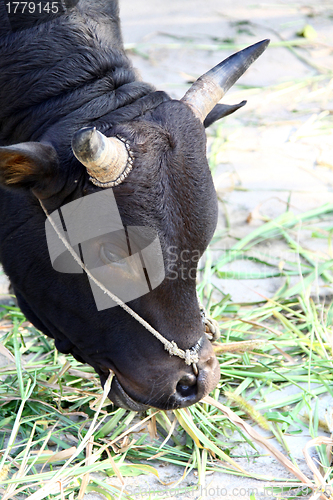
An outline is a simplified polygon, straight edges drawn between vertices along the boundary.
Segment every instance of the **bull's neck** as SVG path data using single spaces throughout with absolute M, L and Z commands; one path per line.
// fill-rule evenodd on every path
M 72 126 L 74 131 L 115 110 L 131 103 L 152 91 L 150 86 L 139 81 L 133 68 L 123 49 L 117 12 L 117 2 L 104 1 L 103 7 L 110 17 L 102 16 L 93 2 L 89 6 L 89 12 L 79 12 L 80 15 L 59 18 L 53 23 L 47 23 L 27 30 L 14 32 L 0 39 L 0 144 L 4 145 L 40 139 L 48 129 L 61 125 L 62 134 L 71 132 Z
M 60 133 L 72 134 L 80 128 L 86 126 L 99 119 L 107 119 L 107 115 L 118 109 L 133 103 L 154 90 L 150 85 L 137 81 L 130 71 L 124 70 L 124 79 L 117 87 L 114 82 L 116 70 L 108 70 L 102 77 L 90 78 L 85 81 L 74 82 L 68 89 L 54 88 L 51 94 L 47 88 L 43 92 L 38 91 L 39 98 L 32 101 L 27 85 L 21 84 L 19 80 L 24 80 L 24 76 L 11 83 L 15 89 L 20 88 L 20 98 L 7 99 L 0 112 L 0 144 L 4 145 L 19 142 L 40 140 L 47 130 L 58 128 Z M 52 86 L 51 76 L 47 80 Z

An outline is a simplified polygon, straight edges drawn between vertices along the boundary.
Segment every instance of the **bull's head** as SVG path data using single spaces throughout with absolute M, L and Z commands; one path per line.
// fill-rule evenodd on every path
M 27 236 L 13 236 L 15 248 L 11 256 L 4 259 L 5 270 L 10 277 L 23 312 L 41 330 L 54 338 L 58 349 L 92 365 L 104 384 L 110 368 L 115 374 L 109 398 L 119 406 L 139 410 L 150 406 L 167 409 L 189 406 L 202 398 L 216 386 L 219 378 L 218 363 L 204 328 L 196 293 L 196 276 L 197 262 L 213 236 L 217 218 L 217 200 L 207 161 L 204 127 L 244 105 L 229 106 L 217 105 L 218 101 L 268 45 L 268 41 L 263 41 L 230 57 L 197 80 L 180 101 L 171 100 L 163 93 L 153 91 L 133 104 L 111 113 L 109 119 L 81 120 L 85 127 L 69 137 L 68 130 L 56 124 L 47 131 L 39 142 L 27 142 L 0 148 L 0 180 L 4 186 L 28 189 L 27 196 L 20 197 Z M 167 339 L 176 341 L 183 351 L 197 345 L 199 358 L 195 370 L 178 357 L 169 355 L 159 340 L 125 311 L 117 307 L 97 307 L 87 276 L 76 272 L 59 273 L 51 265 L 44 230 L 45 217 L 37 200 L 41 200 L 50 213 L 70 203 L 111 188 L 114 193 L 123 228 L 149 228 L 139 237 L 150 242 L 157 236 L 164 266 L 164 279 L 156 286 L 150 286 L 149 292 L 130 301 L 129 306 Z M 96 234 L 85 242 L 83 258 L 95 268 L 103 268 L 113 282 L 124 280 L 134 285 L 142 269 L 142 262 L 136 258 L 135 265 L 128 260 L 129 229 L 114 239 L 108 234 Z

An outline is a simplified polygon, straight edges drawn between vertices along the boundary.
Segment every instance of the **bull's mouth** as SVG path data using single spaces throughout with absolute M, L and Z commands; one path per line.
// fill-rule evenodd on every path
M 128 410 L 140 412 L 145 411 L 153 407 L 159 409 L 170 410 L 189 406 L 197 402 L 215 387 L 219 379 L 219 370 L 217 370 L 213 379 L 211 382 L 211 387 L 205 385 L 203 381 L 206 375 L 202 370 L 198 378 L 201 382 L 201 389 L 193 394 L 193 397 L 187 397 L 185 401 L 177 400 L 174 393 L 167 398 L 167 401 L 155 401 L 155 405 L 152 400 L 149 404 L 134 400 L 125 390 L 121 384 L 115 372 L 114 374 L 108 396 L 108 397 L 116 406 Z M 103 369 L 103 374 L 100 375 L 101 380 L 103 387 L 108 375 Z M 219 363 L 216 361 L 217 367 Z
M 167 379 L 163 385 L 163 390 L 152 398 L 152 389 L 147 386 L 147 379 L 141 389 L 138 383 L 133 384 L 122 375 L 118 370 L 116 366 L 108 360 L 105 364 L 95 365 L 95 369 L 99 375 L 103 388 L 109 375 L 111 369 L 114 373 L 108 397 L 116 406 L 133 411 L 141 412 L 153 408 L 169 410 L 191 406 L 202 399 L 203 397 L 216 387 L 220 377 L 220 371 L 219 364 L 208 341 L 208 349 L 205 345 L 202 356 L 197 366 L 198 372 L 194 374 L 189 367 L 180 368 L 172 373 Z
M 151 406 L 138 402 L 132 399 L 125 391 L 117 379 L 116 375 L 114 375 L 112 382 L 110 391 L 108 397 L 115 405 L 125 409 L 139 412 L 144 411 L 150 408 Z

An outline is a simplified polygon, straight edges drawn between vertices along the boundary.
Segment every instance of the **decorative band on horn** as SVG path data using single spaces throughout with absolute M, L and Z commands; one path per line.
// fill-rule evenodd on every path
M 84 127 L 74 134 L 72 141 L 72 149 L 75 156 L 86 168 L 89 175 L 89 180 L 97 186 L 105 188 L 117 186 L 124 180 L 133 168 L 134 159 L 129 142 L 124 138 L 120 136 L 107 137 L 96 129 L 96 127 Z
M 128 157 L 126 166 L 122 173 L 116 179 L 109 181 L 102 181 L 91 175 L 90 175 L 89 180 L 95 185 L 99 187 L 106 188 L 114 187 L 122 183 L 131 171 L 133 167 L 134 161 L 134 157 L 130 145 L 129 141 L 122 137 L 118 135 L 114 136 L 125 145 Z M 87 169 L 87 171 L 92 175 L 92 172 Z

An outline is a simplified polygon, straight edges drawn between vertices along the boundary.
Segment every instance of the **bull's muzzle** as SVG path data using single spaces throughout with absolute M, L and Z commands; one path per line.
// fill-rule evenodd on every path
M 129 410 L 140 411 L 144 411 L 151 407 L 166 410 L 187 407 L 199 401 L 215 388 L 219 380 L 220 374 L 219 365 L 214 353 L 211 343 L 206 338 L 199 355 L 199 361 L 197 364 L 197 374 L 194 373 L 192 365 L 188 367 L 179 359 L 179 369 L 175 370 L 168 361 L 163 366 L 159 365 L 158 378 L 163 378 L 163 392 L 159 388 L 154 395 L 153 383 L 150 387 L 142 387 L 142 392 L 138 393 L 137 390 L 133 390 L 130 383 L 115 369 L 115 376 L 112 382 L 109 398 L 115 405 Z M 105 367 L 101 379 L 103 386 L 107 377 Z

